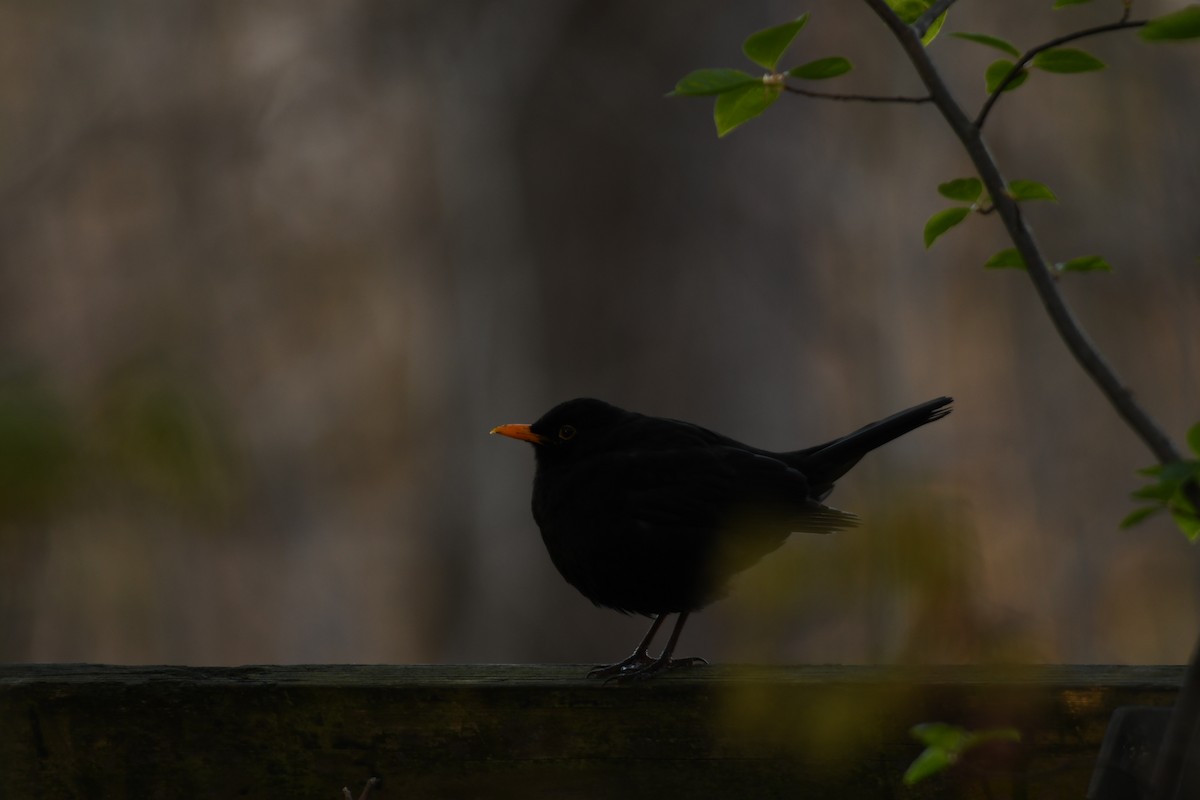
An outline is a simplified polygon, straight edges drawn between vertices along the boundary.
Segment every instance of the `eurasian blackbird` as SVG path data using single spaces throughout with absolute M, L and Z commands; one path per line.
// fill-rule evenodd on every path
M 654 618 L 650 629 L 629 659 L 590 671 L 589 677 L 644 678 L 674 667 L 705 662 L 700 658 L 674 659 L 672 655 L 688 615 L 725 595 L 729 579 L 784 543 L 791 532 L 828 533 L 858 525 L 858 516 L 822 504 L 836 482 L 868 452 L 949 413 L 952 398 L 940 397 L 898 413 L 826 443 L 796 451 L 776 452 L 753 447 L 690 423 L 627 411 L 596 399 L 580 398 L 559 404 L 533 423 L 500 425 L 490 432 L 533 443 L 536 462 L 531 508 L 552 561 L 564 578 L 596 605 Z M 679 615 L 668 642 L 658 659 L 647 654 L 652 640 L 670 613 Z

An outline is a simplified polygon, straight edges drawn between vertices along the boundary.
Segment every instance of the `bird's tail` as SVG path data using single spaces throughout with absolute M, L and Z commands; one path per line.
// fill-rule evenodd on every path
M 797 469 L 804 473 L 815 490 L 814 494 L 819 497 L 867 453 L 919 427 L 939 419 L 950 413 L 951 397 L 939 397 L 867 425 L 851 433 L 827 443 L 790 454 Z

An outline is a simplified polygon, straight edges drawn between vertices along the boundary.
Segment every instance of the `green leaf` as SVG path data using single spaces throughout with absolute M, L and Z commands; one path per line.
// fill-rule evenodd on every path
M 826 79 L 836 77 L 851 71 L 853 65 L 847 59 L 840 57 L 830 57 L 813 61 L 789 70 L 786 74 L 791 77 L 810 80 Z
M 1091 2 L 1091 0 L 1056 0 L 1053 7 L 1055 9 Z
M 1150 517 L 1162 511 L 1164 506 L 1158 505 L 1146 506 L 1136 509 L 1124 517 L 1119 524 L 1120 529 L 1125 530 L 1133 527 L 1141 523 Z
M 1172 516 L 1177 526 L 1191 542 L 1195 542 L 1200 535 L 1200 519 L 1194 515 L 1190 515 L 1173 512 Z
M 1200 421 L 1190 428 L 1186 435 L 1186 439 L 1189 447 L 1195 455 L 1200 456 Z
M 934 775 L 944 771 L 955 763 L 957 756 L 939 747 L 928 747 L 912 762 L 904 774 L 903 781 L 905 785 L 911 786 Z
M 1020 742 L 1020 732 L 1012 728 L 1003 728 L 972 732 L 960 727 L 941 723 L 922 723 L 910 729 L 911 735 L 927 746 L 906 771 L 903 779 L 906 785 L 912 785 L 950 767 L 967 751 L 985 743 L 1000 741 Z
M 743 42 L 743 52 L 751 61 L 773 73 L 775 72 L 777 63 L 796 35 L 806 24 L 810 15 L 806 13 L 795 20 L 754 33 Z
M 1009 195 L 1016 201 L 1039 200 L 1049 200 L 1057 202 L 1057 197 L 1046 185 L 1039 182 L 1028 180 L 1013 180 L 1008 185 Z
M 906 25 L 910 25 L 914 22 L 928 9 L 930 4 L 929 0 L 888 0 L 888 3 L 896 14 Z
M 1153 501 L 1161 503 L 1166 503 L 1176 492 L 1177 486 L 1171 483 L 1165 482 L 1156 482 L 1143 487 L 1131 493 L 1131 498 L 1136 500 Z
M 1032 60 L 1031 66 L 1053 73 L 1078 73 L 1099 70 L 1105 67 L 1104 63 L 1085 51 L 1072 48 L 1054 48 L 1037 54 Z
M 986 88 L 988 93 L 994 93 L 1004 81 L 1015 66 L 1015 63 L 1006 59 L 1001 59 L 992 63 L 987 69 L 985 73 Z M 1022 70 L 1005 86 L 1004 91 L 1013 91 L 1027 80 L 1028 74 L 1027 70 Z
M 947 17 L 948 12 L 943 12 L 940 16 L 933 21 L 922 38 L 923 45 L 928 46 L 934 40 L 941 30 Z
M 680 80 L 667 96 L 701 96 L 719 94 L 744 86 L 761 83 L 761 79 L 736 69 L 702 69 L 691 72 Z
M 783 90 L 779 85 L 770 85 L 760 82 L 755 85 L 750 85 L 724 92 L 717 97 L 714 109 L 714 119 L 719 137 L 724 137 L 739 126 L 762 113 L 776 101 Z
M 998 49 L 1016 58 L 1020 57 L 1021 53 L 1014 45 L 1007 41 L 990 35 L 982 34 L 957 32 L 949 34 L 952 36 Z
M 1095 271 L 1112 272 L 1113 268 L 1103 257 L 1096 255 L 1075 258 L 1055 265 L 1056 269 L 1060 272 L 1090 272 Z
M 1002 269 L 1006 268 L 1021 269 L 1026 269 L 1026 265 L 1023 259 L 1019 253 L 1015 248 L 1010 248 L 998 252 L 985 262 L 984 267 L 990 269 Z
M 967 742 L 969 735 L 965 729 L 945 723 L 936 722 L 917 724 L 910 729 L 910 734 L 920 742 L 931 747 L 937 747 L 952 751 L 959 751 Z
M 1180 460 L 1164 465 L 1160 474 L 1160 480 L 1165 483 L 1170 483 L 1177 487 L 1187 480 L 1200 476 L 1200 462 L 1194 461 Z
M 924 227 L 924 243 L 927 250 L 939 238 L 950 229 L 962 222 L 970 212 L 970 207 L 954 207 L 936 213 L 929 218 Z
M 971 177 L 957 179 L 938 185 L 937 190 L 943 197 L 967 203 L 973 203 L 982 195 L 983 185 L 979 179 Z
M 1143 40 L 1152 42 L 1167 41 L 1176 41 L 1189 39 L 1200 38 L 1200 5 L 1192 4 L 1180 10 L 1151 20 L 1138 31 L 1139 35 Z

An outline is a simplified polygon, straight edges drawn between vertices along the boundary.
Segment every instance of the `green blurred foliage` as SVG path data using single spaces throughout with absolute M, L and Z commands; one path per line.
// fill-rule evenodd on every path
M 0 366 L 0 526 L 7 528 L 12 524 L 45 517 L 66 502 L 71 489 L 73 468 L 78 454 L 78 435 L 71 425 L 67 412 L 36 373 L 25 369 L 4 369 Z
M 77 513 L 80 508 L 155 505 L 173 514 L 197 515 L 211 521 L 232 511 L 239 497 L 239 472 L 230 430 L 216 410 L 213 396 L 179 374 L 149 359 L 124 364 L 105 374 L 82 408 L 70 409 L 43 377 L 31 369 L 8 368 L 0 380 L 0 524 L 13 529 Z
M 229 429 L 215 409 L 212 395 L 176 371 L 147 358 L 122 365 L 107 375 L 98 390 L 91 420 L 92 445 L 96 479 L 139 501 L 155 502 L 181 513 L 206 516 L 228 514 L 238 498 L 237 466 Z

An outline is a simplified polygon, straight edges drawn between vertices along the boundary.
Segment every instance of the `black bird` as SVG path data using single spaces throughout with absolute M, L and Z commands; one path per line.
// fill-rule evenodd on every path
M 705 662 L 698 658 L 671 658 L 688 615 L 725 595 L 729 579 L 783 544 L 791 532 L 828 533 L 858 525 L 858 516 L 823 505 L 835 482 L 869 452 L 950 412 L 951 398 L 941 396 L 823 444 L 785 453 L 755 448 L 690 423 L 626 411 L 599 400 L 583 398 L 560 403 L 532 424 L 503 424 L 490 432 L 533 443 L 536 459 L 532 511 L 552 561 L 565 579 L 596 605 L 652 617 L 653 624 L 633 654 L 624 661 L 593 670 L 588 677 L 644 678 L 674 667 Z M 647 654 L 652 640 L 670 613 L 679 615 L 668 642 L 658 659 Z

